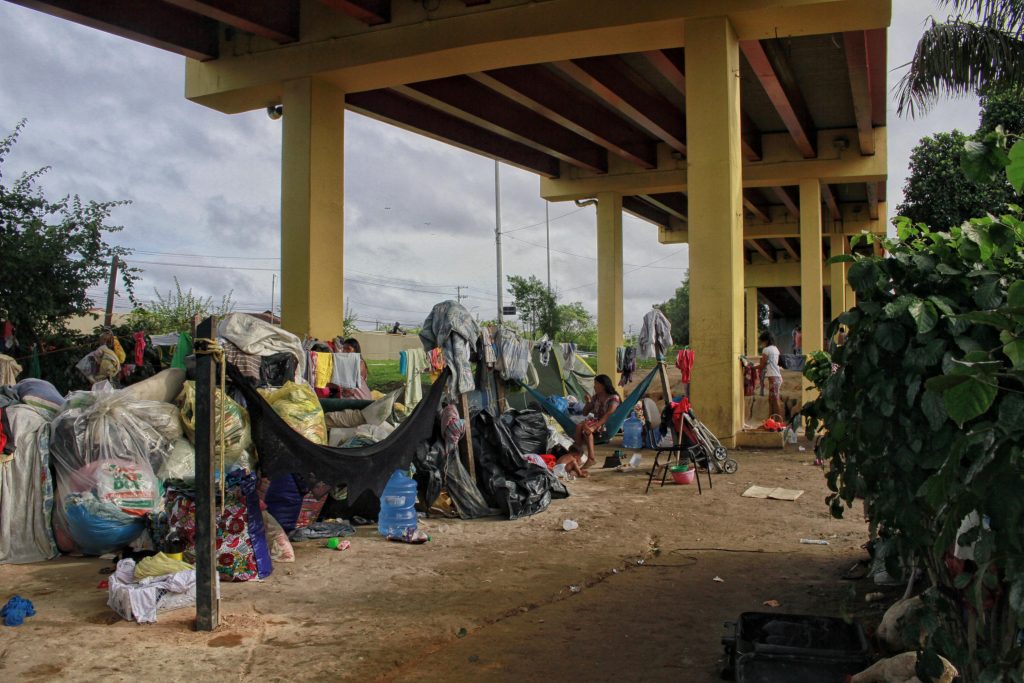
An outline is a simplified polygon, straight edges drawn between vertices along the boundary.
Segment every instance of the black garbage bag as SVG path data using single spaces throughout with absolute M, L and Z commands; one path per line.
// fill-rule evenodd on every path
M 417 446 L 414 459 L 415 469 L 414 478 L 417 483 L 418 496 L 425 508 L 429 508 L 441 493 L 443 482 L 443 475 L 444 457 L 440 443 L 436 441 L 422 442 Z
M 537 410 L 528 409 L 524 410 L 510 410 L 502 414 L 501 421 L 511 432 L 512 438 L 521 453 L 530 453 L 537 454 L 546 453 L 548 435 L 547 424 L 543 414 Z
M 260 386 L 273 386 L 278 387 L 283 386 L 286 382 L 294 380 L 297 367 L 297 360 L 293 354 L 282 352 L 262 357 L 260 363 Z
M 499 509 L 509 520 L 538 513 L 546 509 L 552 499 L 568 497 L 568 492 L 564 485 L 553 476 L 547 468 L 536 465 L 525 460 L 506 424 L 486 410 L 482 410 L 472 416 L 473 441 L 477 472 L 477 483 L 488 504 Z
M 498 510 L 489 507 L 483 495 L 463 465 L 457 448 L 447 453 L 439 440 L 428 444 L 423 442 L 418 446 L 415 458 L 416 470 L 415 474 L 420 498 L 429 507 L 438 497 L 442 490 L 446 490 L 462 519 L 471 519 L 498 514 Z

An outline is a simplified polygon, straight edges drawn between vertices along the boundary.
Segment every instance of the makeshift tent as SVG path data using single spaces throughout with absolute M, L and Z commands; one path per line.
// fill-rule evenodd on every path
M 643 397 L 654 378 L 660 371 L 660 365 L 654 368 L 633 390 L 626 398 L 612 413 L 605 422 L 605 432 L 609 438 L 617 434 L 638 401 Z M 545 396 L 532 387 L 524 387 L 530 395 L 534 397 L 545 411 L 558 421 L 567 434 L 575 434 L 576 423 L 569 414 L 559 409 Z
M 531 353 L 531 360 L 537 372 L 539 382 L 533 389 L 545 396 L 573 396 L 582 401 L 592 394 L 595 372 L 579 354 L 572 352 L 570 362 L 566 362 L 564 348 L 569 345 L 561 345 L 562 349 L 556 346 L 549 354 L 547 364 L 542 363 L 541 344 L 535 343 Z M 526 392 L 512 392 L 507 397 L 509 408 L 526 409 L 533 399 Z

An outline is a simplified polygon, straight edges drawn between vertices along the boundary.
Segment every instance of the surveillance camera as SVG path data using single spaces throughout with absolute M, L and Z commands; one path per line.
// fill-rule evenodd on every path
M 272 120 L 276 120 L 280 119 L 283 115 L 283 105 L 279 104 L 267 106 L 266 110 L 268 117 Z

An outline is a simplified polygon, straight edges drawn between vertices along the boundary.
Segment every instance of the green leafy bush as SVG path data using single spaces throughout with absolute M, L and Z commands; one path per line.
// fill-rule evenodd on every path
M 893 572 L 898 572 L 900 562 L 924 567 L 929 581 L 923 597 L 928 608 L 912 628 L 923 627 L 928 634 L 918 673 L 934 671 L 939 653 L 954 661 L 967 681 L 1022 680 L 1022 650 L 1017 636 L 1024 623 L 1024 321 L 1024 226 L 1017 206 L 1014 215 L 974 219 L 948 231 L 935 231 L 905 219 L 897 219 L 898 239 L 884 242 L 889 256 L 836 257 L 850 262 L 849 278 L 859 304 L 832 323 L 831 336 L 848 327 L 845 341 L 832 355 L 815 354 L 805 372 L 821 393 L 805 410 L 810 434 L 822 428 L 821 454 L 831 464 L 827 475 L 831 513 L 838 517 L 860 497 Z M 960 563 L 951 556 L 955 544 L 973 546 L 974 562 Z M 961 530 L 962 522 L 974 513 L 985 523 Z

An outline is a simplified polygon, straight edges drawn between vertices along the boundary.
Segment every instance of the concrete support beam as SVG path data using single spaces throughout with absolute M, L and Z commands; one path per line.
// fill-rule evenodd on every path
M 616 348 L 623 345 L 624 312 L 623 305 L 623 247 L 622 224 L 622 196 L 614 193 L 597 194 L 597 222 L 598 338 L 598 373 L 608 375 L 617 385 L 618 377 L 616 370 Z
M 285 109 L 282 138 L 281 252 L 282 256 L 282 326 L 300 336 L 307 334 L 323 339 L 331 338 L 343 332 L 344 302 L 343 254 L 344 248 L 343 194 L 344 136 L 344 93 L 331 85 L 311 78 L 302 78 L 285 83 L 283 102 Z
M 839 149 L 834 142 L 842 137 L 848 143 L 858 134 L 854 128 L 818 132 L 819 158 L 804 159 L 788 134 L 765 134 L 762 138 L 762 160 L 742 163 L 742 184 L 744 188 L 788 186 L 796 185 L 801 178 L 814 177 L 831 184 L 873 183 L 884 182 L 888 173 L 885 154 L 862 156 L 857 149 Z M 686 160 L 675 160 L 667 154 L 659 153 L 658 168 L 653 170 L 638 169 L 634 166 L 609 164 L 609 173 L 593 174 L 563 163 L 558 178 L 541 178 L 540 195 L 550 201 L 566 201 L 591 197 L 599 192 L 610 191 L 626 195 L 689 192 L 689 180 Z M 885 150 L 886 128 L 873 128 L 876 148 Z
M 758 337 L 758 310 L 759 306 L 758 291 L 757 287 L 745 287 L 745 341 L 746 355 L 753 358 L 759 356 Z
M 846 285 L 847 263 L 834 263 L 829 266 L 830 276 L 831 318 L 835 319 L 847 310 L 846 299 Z M 849 239 L 845 236 L 833 234 L 830 238 L 831 256 L 835 256 L 850 253 Z
M 738 357 L 744 349 L 742 148 L 739 79 L 740 56 L 737 35 L 726 16 L 686 21 L 685 32 L 687 51 L 687 120 L 689 195 L 691 305 L 690 314 L 691 345 L 696 355 L 690 396 L 703 422 L 727 445 L 732 446 L 743 425 L 741 379 Z
M 801 180 L 799 185 L 801 237 L 800 241 L 802 350 L 804 354 L 809 354 L 823 349 L 823 284 L 821 264 L 823 260 L 822 241 L 822 209 L 820 181 L 815 178 Z M 803 403 L 815 398 L 810 381 L 803 379 Z
M 506 67 L 588 57 L 684 47 L 684 24 L 703 16 L 731 16 L 742 40 L 755 40 L 792 35 L 815 35 L 889 26 L 892 0 L 717 0 L 713 2 L 624 2 L 620 0 L 562 0 L 505 5 L 492 11 L 466 11 L 449 2 L 425 22 L 421 3 L 392 2 L 390 22 L 384 30 L 354 24 L 350 18 L 318 3 L 302 3 L 302 41 L 270 49 L 260 43 L 246 49 L 233 42 L 220 59 L 207 62 L 189 61 L 186 67 L 186 98 L 229 114 L 259 108 L 279 100 L 283 82 L 302 77 L 317 76 L 351 93 Z M 18 0 L 20 4 L 44 7 L 73 4 L 68 0 L 59 3 Z

